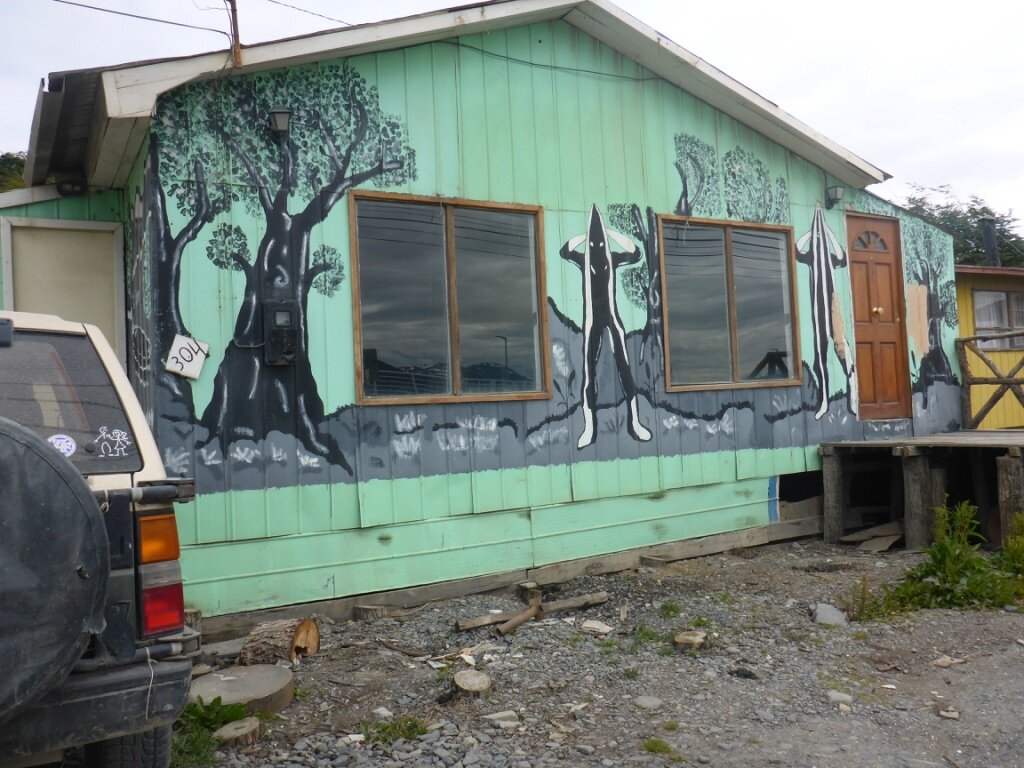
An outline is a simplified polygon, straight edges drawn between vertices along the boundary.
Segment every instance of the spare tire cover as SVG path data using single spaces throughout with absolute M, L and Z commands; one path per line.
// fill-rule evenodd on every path
M 109 548 L 105 526 L 97 504 L 83 477 L 67 458 L 30 431 L 9 420 L 0 417 L 0 665 L 0 723 L 66 678 L 88 643 L 91 634 L 101 632 L 109 571 Z

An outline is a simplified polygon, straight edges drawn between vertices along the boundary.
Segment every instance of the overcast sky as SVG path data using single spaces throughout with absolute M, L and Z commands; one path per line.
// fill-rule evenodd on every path
M 622 8 L 856 154 L 892 174 L 894 179 L 871 189 L 898 202 L 913 183 L 929 186 L 950 184 L 957 196 L 979 195 L 999 211 L 1024 215 L 1024 67 L 1020 66 L 1020 37 L 1024 24 L 1024 3 L 1003 3 L 972 15 L 971 6 L 946 0 L 910 2 L 858 0 L 857 4 L 800 0 L 690 3 L 677 0 L 618 0 Z M 39 79 L 53 72 L 223 49 L 227 44 L 224 35 L 127 18 L 47 0 L 1 0 L 5 44 L 0 51 L 0 152 L 26 150 Z M 251 0 L 238 0 L 241 42 L 248 44 L 342 26 L 340 22 L 363 23 L 464 4 L 464 0 L 286 0 Z M 227 31 L 229 25 L 221 0 L 80 0 L 87 4 Z

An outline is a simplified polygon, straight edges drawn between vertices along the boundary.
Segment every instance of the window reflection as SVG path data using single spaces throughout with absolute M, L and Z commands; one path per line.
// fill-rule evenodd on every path
M 358 203 L 357 219 L 359 252 L 359 270 L 364 392 L 369 396 L 448 394 L 452 392 L 447 307 L 447 286 L 443 211 L 440 206 L 364 200 Z
M 671 225 L 664 228 L 666 295 L 665 299 L 669 314 L 671 369 L 671 383 L 681 385 L 697 383 L 727 382 L 731 380 L 731 361 L 726 281 L 725 240 L 722 228 Z
M 458 295 L 461 378 L 463 391 L 472 393 L 491 392 L 534 391 L 540 389 L 537 332 L 537 294 L 534 270 L 534 219 L 532 215 L 480 209 L 456 209 L 455 214 L 456 271 Z
M 739 372 L 743 379 L 789 379 L 793 354 L 790 329 L 792 325 L 788 264 L 787 239 L 782 232 L 734 229 L 732 233 L 733 268 L 736 305 L 736 318 Z
M 792 380 L 796 375 L 795 367 L 791 286 L 790 239 L 784 231 L 727 225 L 695 225 L 677 221 L 664 221 L 662 229 L 664 242 L 665 302 L 668 320 L 669 375 L 671 385 L 719 384 L 769 380 Z
M 381 397 L 478 394 L 543 391 L 535 213 L 393 200 L 359 199 L 356 214 L 364 396 Z M 457 345 L 451 341 L 453 330 L 450 315 L 457 319 Z M 446 243 L 446 231 L 451 233 L 452 243 Z M 458 364 L 459 378 L 451 375 Z M 449 259 L 454 269 L 449 275 Z

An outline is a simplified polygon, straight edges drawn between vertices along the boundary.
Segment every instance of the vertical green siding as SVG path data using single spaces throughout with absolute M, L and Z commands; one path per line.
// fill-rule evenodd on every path
M 632 439 L 619 422 L 619 405 L 602 407 L 598 448 L 577 448 L 579 433 L 570 413 L 581 383 L 556 365 L 557 350 L 578 356 L 584 311 L 581 270 L 558 254 L 562 245 L 585 230 L 592 205 L 608 218 L 617 206 L 637 205 L 642 213 L 675 214 L 683 183 L 676 166 L 678 139 L 690 139 L 722 166 L 730 156 L 764 171 L 778 208 L 752 219 L 790 226 L 796 240 L 821 216 L 839 241 L 845 241 L 845 217 L 839 208 L 818 214 L 830 177 L 822 170 L 560 20 L 352 58 L 348 62 L 379 100 L 380 110 L 403 124 L 417 171 L 388 186 L 375 178 L 366 187 L 438 198 L 543 206 L 546 297 L 552 349 L 544 350 L 560 388 L 550 402 L 357 407 L 349 216 L 342 204 L 310 233 L 310 252 L 329 246 L 339 252 L 346 280 L 331 296 L 310 292 L 307 319 L 310 364 L 323 407 L 343 432 L 353 469 L 302 465 L 289 477 L 277 471 L 268 444 L 208 447 L 204 425 L 165 425 L 163 434 L 179 439 L 193 466 L 219 484 L 181 512 L 188 600 L 212 614 L 392 588 L 536 565 L 768 523 L 769 477 L 819 469 L 818 443 L 870 428 L 851 418 L 817 418 L 808 406 L 809 386 L 667 394 L 662 379 L 642 398 L 650 442 Z M 212 350 L 202 377 L 190 386 L 197 420 L 212 400 L 214 375 L 234 334 L 236 311 L 245 294 L 245 274 L 219 267 L 206 255 L 220 226 L 238 228 L 252 250 L 268 230 L 262 212 L 235 203 L 205 226 L 182 258 L 181 305 L 184 325 Z M 811 267 L 795 265 L 801 365 L 813 359 Z M 727 200 L 728 175 L 720 166 L 710 178 L 702 218 L 741 219 Z M 618 310 L 627 333 L 641 332 L 649 323 L 648 306 L 629 300 L 625 269 L 617 273 Z M 848 381 L 836 354 L 828 354 L 824 400 L 838 401 Z M 848 271 L 836 270 L 835 292 L 846 329 L 853 328 Z M 245 179 L 226 150 L 206 173 L 223 184 Z M 463 450 L 442 449 L 439 431 L 454 424 L 467 442 Z M 313 80 L 336 61 L 293 68 L 287 76 Z M 170 231 L 180 231 L 192 214 L 168 205 Z M 496 440 L 483 449 L 475 441 L 478 424 Z M 293 191 L 292 212 L 307 204 L 302 192 Z M 189 140 L 207 141 L 198 125 Z M 632 358 L 631 367 L 662 364 Z M 259 75 L 243 82 L 265 88 Z M 860 211 L 875 203 L 857 197 Z M 197 99 L 211 94 L 194 84 Z

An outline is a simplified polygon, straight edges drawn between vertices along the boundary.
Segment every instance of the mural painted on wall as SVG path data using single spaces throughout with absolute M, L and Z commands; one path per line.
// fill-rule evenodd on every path
M 818 390 L 818 403 L 813 415 L 820 420 L 829 408 L 829 394 L 832 390 L 829 378 L 829 352 L 833 349 L 845 373 L 847 399 L 850 412 L 856 416 L 859 409 L 857 383 L 854 356 L 855 350 L 846 337 L 834 270 L 848 267 L 847 253 L 827 224 L 821 206 L 816 206 L 810 230 L 796 241 L 797 260 L 808 267 L 810 279 L 811 315 L 813 359 L 810 364 L 810 370 Z
M 595 424 L 597 416 L 597 370 L 599 355 L 605 339 L 609 340 L 619 383 L 623 391 L 628 411 L 627 431 L 634 440 L 649 441 L 652 435 L 640 421 L 636 387 L 626 348 L 626 335 L 616 302 L 616 270 L 624 266 L 636 264 L 642 257 L 641 249 L 622 233 L 607 228 L 598 207 L 593 204 L 585 233 L 573 237 L 561 247 L 560 256 L 581 269 L 584 304 L 583 332 L 584 336 L 584 360 L 581 396 L 584 425 L 576 446 L 581 449 L 590 445 L 596 440 Z M 613 240 L 622 250 L 614 250 Z
M 166 352 L 175 333 L 187 334 L 180 308 L 181 262 L 186 247 L 222 213 L 237 204 L 264 223 L 252 245 L 242 228 L 225 222 L 217 225 L 205 254 L 216 267 L 244 274 L 245 286 L 230 339 L 214 381 L 213 396 L 198 420 L 207 437 L 198 447 L 229 454 L 236 441 L 261 441 L 273 432 L 294 436 L 308 453 L 351 471 L 351 465 L 336 437 L 324 429 L 325 411 L 309 361 L 307 315 L 310 292 L 333 295 L 345 277 L 337 249 L 326 246 L 311 250 L 311 234 L 352 187 L 371 182 L 392 186 L 415 176 L 415 159 L 400 119 L 381 110 L 377 91 L 355 69 L 343 64 L 324 64 L 313 68 L 283 70 L 248 78 L 234 78 L 178 89 L 162 101 L 154 125 L 151 161 L 162 182 L 152 186 L 158 282 L 158 303 L 165 311 L 158 329 L 159 347 Z M 284 321 L 297 331 L 289 363 L 272 359 L 265 325 Z M 175 376 L 161 374 L 184 419 L 196 419 L 188 384 Z M 291 130 L 275 141 L 265 126 L 269 110 L 283 104 L 291 108 Z M 187 222 L 175 233 L 171 232 L 165 205 L 168 196 Z
M 912 321 L 908 328 L 912 342 L 912 366 L 918 370 L 914 388 L 919 393 L 935 382 L 957 385 L 959 381 L 944 347 L 944 337 L 957 336 L 959 332 L 955 284 L 950 278 L 944 253 L 936 241 L 939 233 L 931 227 L 923 226 L 921 222 L 911 220 L 902 223 L 904 268 Z
M 856 372 L 837 302 L 846 255 L 818 208 L 809 222 L 797 222 L 799 257 L 810 276 L 798 289 L 811 295 L 813 340 L 803 343 L 805 376 L 802 387 L 666 392 L 657 213 L 664 208 L 639 202 L 590 202 L 590 210 L 570 213 L 583 231 L 556 237 L 561 258 L 580 269 L 546 300 L 554 394 L 551 400 L 404 406 L 342 406 L 327 414 L 309 357 L 308 301 L 312 294 L 336 298 L 347 280 L 345 246 L 316 230 L 351 188 L 371 184 L 394 188 L 416 177 L 415 153 L 402 118 L 383 111 L 378 92 L 353 68 L 337 63 L 181 87 L 163 98 L 155 117 L 146 173 L 144 228 L 153 271 L 149 291 L 153 298 L 149 376 L 156 385 L 160 439 L 169 471 L 198 476 L 200 491 L 435 475 L 537 465 L 568 465 L 579 457 L 592 460 L 723 452 L 746 448 L 801 448 L 828 439 L 910 433 L 911 420 L 875 425 L 856 421 Z M 788 224 L 792 218 L 786 177 L 772 177 L 765 162 L 740 146 L 723 152 L 700 138 L 684 133 L 673 135 L 665 159 L 679 184 L 674 214 Z M 204 329 L 186 328 L 182 275 L 197 264 L 217 270 L 239 293 L 237 304 L 222 309 L 233 317 L 233 331 L 214 372 L 211 400 L 197 412 L 191 383 L 161 371 L 174 335 L 203 336 Z M 290 307 L 298 332 L 293 365 L 267 363 L 264 307 Z M 265 126 L 266 112 L 281 103 L 292 107 L 292 129 L 286 141 L 276 141 Z M 943 288 L 952 278 L 940 270 L 931 276 L 918 272 L 936 297 L 937 333 L 945 339 Z M 942 245 L 922 246 L 924 263 L 943 263 Z M 572 318 L 569 308 L 582 307 L 582 317 Z
M 787 181 L 780 175 L 772 182 L 768 169 L 763 162 L 741 147 L 736 147 L 725 154 L 722 160 L 722 169 L 726 199 L 726 210 L 729 217 L 751 222 L 782 224 L 788 223 L 790 219 Z
M 675 139 L 675 150 L 676 154 L 675 167 L 680 177 L 682 188 L 675 212 L 679 215 L 712 218 L 720 217 L 721 207 L 719 162 L 715 148 L 694 136 L 687 134 L 676 134 Z

